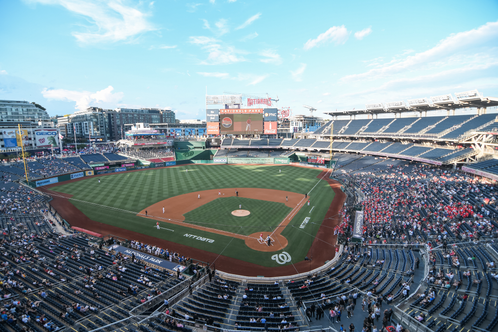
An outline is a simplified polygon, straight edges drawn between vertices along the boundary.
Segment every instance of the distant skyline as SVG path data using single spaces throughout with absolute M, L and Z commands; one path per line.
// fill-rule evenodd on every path
M 168 0 L 146 1 L 118 0 L 0 0 L 0 99 L 25 100 L 43 105 L 51 115 L 64 115 L 91 106 L 107 108 L 130 107 L 170 107 L 180 119 L 205 119 L 205 94 L 241 93 L 252 96 L 279 98 L 278 107 L 290 107 L 294 114 L 309 114 L 304 105 L 311 105 L 319 110 L 314 114 L 322 117 L 322 112 L 363 108 L 368 103 L 400 101 L 477 89 L 485 96 L 498 97 L 498 2 L 494 0 L 482 1 L 423 1 L 411 2 L 389 1 L 315 1 L 305 2 L 220 0 L 192 1 Z

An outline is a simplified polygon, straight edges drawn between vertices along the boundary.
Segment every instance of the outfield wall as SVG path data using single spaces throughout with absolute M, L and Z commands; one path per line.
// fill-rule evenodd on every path
M 135 170 L 151 168 L 156 168 L 172 166 L 176 166 L 176 161 L 168 161 L 170 162 L 156 163 L 152 163 L 147 166 L 137 166 L 134 164 L 123 164 L 124 167 L 118 167 L 110 168 L 107 166 L 97 166 L 92 170 L 82 171 L 69 174 L 66 174 L 53 177 L 30 181 L 29 181 L 28 185 L 34 188 L 36 188 L 52 184 L 63 182 L 80 178 L 85 177 L 90 177 L 96 175 L 114 173 Z
M 289 158 L 284 158 L 280 157 L 274 158 L 251 158 L 231 157 L 215 157 L 213 160 L 214 163 L 221 164 L 290 164 Z

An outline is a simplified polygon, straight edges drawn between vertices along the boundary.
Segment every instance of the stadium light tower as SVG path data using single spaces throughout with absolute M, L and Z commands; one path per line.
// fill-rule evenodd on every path
M 311 106 L 307 105 L 303 105 L 303 107 L 304 107 L 308 109 L 309 109 L 311 117 L 312 115 L 313 117 L 313 111 L 314 113 L 317 109 Z

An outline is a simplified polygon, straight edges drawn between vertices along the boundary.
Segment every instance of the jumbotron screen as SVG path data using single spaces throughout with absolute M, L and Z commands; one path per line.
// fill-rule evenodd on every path
M 258 135 L 263 133 L 263 109 L 228 109 L 226 110 L 220 110 L 220 126 L 221 134 L 253 135 Z

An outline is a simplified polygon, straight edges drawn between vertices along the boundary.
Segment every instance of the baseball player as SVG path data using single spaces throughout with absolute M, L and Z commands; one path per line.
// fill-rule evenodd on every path
M 286 202 L 288 202 L 288 196 L 286 196 Z
M 163 205 L 162 210 L 163 215 L 165 213 L 165 209 Z
M 246 130 L 244 131 L 249 132 L 251 131 L 251 118 L 248 118 L 246 122 Z
M 156 226 L 158 230 L 160 229 L 159 224 L 159 222 L 158 223 L 157 221 Z
M 307 205 L 309 206 L 310 205 L 310 201 L 308 199 Z
M 99 184 L 101 182 L 99 178 L 98 181 Z
M 202 198 L 201 197 L 201 196 L 202 195 L 198 194 L 198 199 Z
M 218 195 L 220 196 L 221 195 L 221 191 L 219 191 Z
M 271 246 L 271 239 L 269 235 L 268 235 L 266 240 L 267 244 L 267 246 Z
M 262 242 L 264 242 L 263 235 L 263 233 L 260 233 L 259 241 Z

